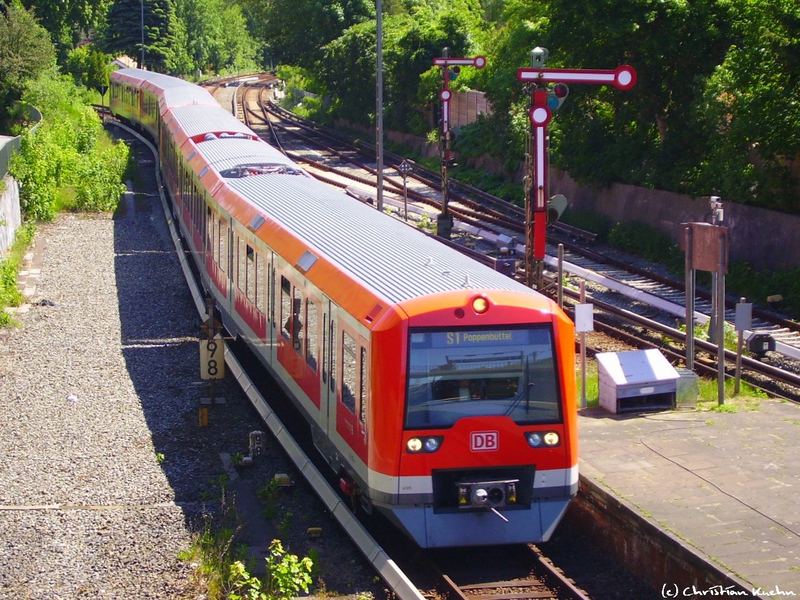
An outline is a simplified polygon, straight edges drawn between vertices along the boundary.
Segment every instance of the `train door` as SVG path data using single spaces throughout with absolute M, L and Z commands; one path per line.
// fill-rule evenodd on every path
M 277 355 L 276 348 L 277 344 L 276 313 L 275 303 L 276 293 L 276 258 L 274 252 L 269 252 L 269 260 L 267 264 L 268 290 L 268 324 L 267 328 L 268 336 L 268 349 L 269 363 L 274 366 L 276 363 Z
M 321 381 L 322 386 L 321 395 L 322 400 L 321 415 L 324 430 L 328 439 L 331 439 L 335 428 L 335 416 L 337 395 L 336 374 L 336 356 L 337 346 L 335 342 L 336 338 L 336 325 L 337 319 L 335 305 L 326 297 L 324 305 L 323 318 L 322 361 L 323 365 Z
M 369 410 L 369 333 L 351 325 L 346 319 L 341 319 L 337 331 L 337 357 L 339 362 L 336 371 L 338 381 L 335 417 L 335 427 L 338 434 L 363 463 L 367 463 L 367 414 Z

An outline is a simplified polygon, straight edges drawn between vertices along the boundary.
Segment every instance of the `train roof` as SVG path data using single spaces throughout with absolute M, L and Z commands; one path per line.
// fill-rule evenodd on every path
M 221 108 L 215 100 L 213 106 L 193 105 L 183 106 L 174 108 L 170 111 L 175 123 L 180 127 L 187 137 L 191 137 L 211 132 L 243 133 L 252 136 L 256 136 L 247 126 L 228 112 Z
M 180 87 L 165 89 L 161 94 L 159 100 L 159 105 L 162 112 L 166 109 L 171 108 L 197 105 L 214 106 L 218 104 L 215 98 L 205 89 L 195 86 L 188 87 Z
M 269 174 L 225 180 L 228 186 L 307 243 L 313 252 L 319 252 L 380 296 L 395 304 L 430 294 L 468 289 L 494 289 L 530 293 L 530 289 L 514 280 L 471 259 L 418 230 L 359 201 L 326 184 L 310 178 L 283 174 Z
M 217 171 L 221 171 L 245 164 L 263 164 L 286 165 L 302 171 L 294 162 L 276 149 L 262 140 L 243 139 L 232 137 L 219 137 L 198 142 L 198 150 L 203 156 L 207 163 L 213 166 Z

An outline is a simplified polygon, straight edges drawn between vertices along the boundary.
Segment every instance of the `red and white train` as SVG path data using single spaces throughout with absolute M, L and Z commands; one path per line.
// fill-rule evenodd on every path
M 357 496 L 364 508 L 379 510 L 424 548 L 547 541 L 578 488 L 573 324 L 552 301 L 505 276 L 466 257 L 421 232 L 314 179 L 228 113 L 204 89 L 175 78 L 136 69 L 122 69 L 111 76 L 111 111 L 146 131 L 158 143 L 161 167 L 183 236 L 229 331 L 244 338 L 309 421 L 317 448 L 339 476 L 343 491 Z

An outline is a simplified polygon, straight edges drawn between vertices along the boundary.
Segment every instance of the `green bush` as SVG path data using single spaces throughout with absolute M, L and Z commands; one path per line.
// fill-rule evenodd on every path
M 130 151 L 126 145 L 112 142 L 103 130 L 99 117 L 89 106 L 86 90 L 77 86 L 67 77 L 57 77 L 50 73 L 30 83 L 24 98 L 26 102 L 39 108 L 45 117 L 41 124 L 23 135 L 19 151 L 12 158 L 10 172 L 21 184 L 20 200 L 25 219 L 47 221 L 52 220 L 59 209 L 66 208 L 93 211 L 114 209 L 124 188 L 121 182 Z M 62 198 L 70 199 L 65 207 Z

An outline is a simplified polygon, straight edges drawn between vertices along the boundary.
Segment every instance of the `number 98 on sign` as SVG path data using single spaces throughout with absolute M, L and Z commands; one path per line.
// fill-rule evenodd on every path
M 221 339 L 213 339 L 209 340 L 200 340 L 200 367 L 202 380 L 219 379 L 224 378 L 224 341 Z

